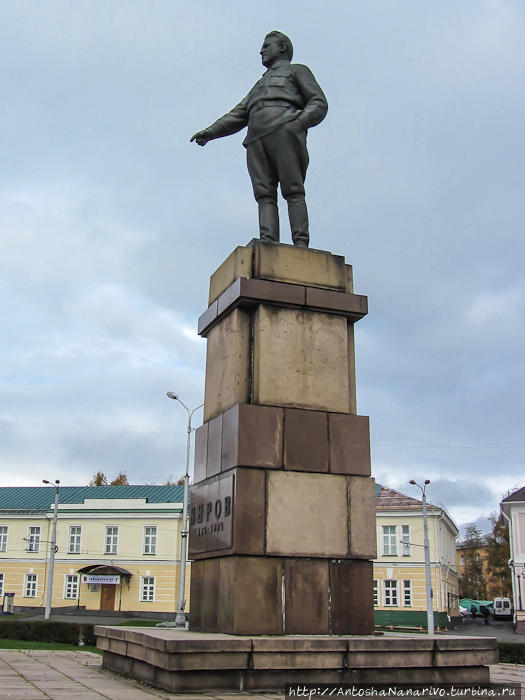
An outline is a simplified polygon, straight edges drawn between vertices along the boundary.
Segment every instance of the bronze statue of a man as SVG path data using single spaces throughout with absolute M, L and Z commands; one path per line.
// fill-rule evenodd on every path
M 214 139 L 233 134 L 248 126 L 248 131 L 243 143 L 247 150 L 247 165 L 259 211 L 260 238 L 264 241 L 279 243 L 279 220 L 277 204 L 277 186 L 280 182 L 282 195 L 287 201 L 293 244 L 299 247 L 308 247 L 309 239 L 308 215 L 305 200 L 304 183 L 309 160 L 307 148 L 307 130 L 321 122 L 327 113 L 328 105 L 324 94 L 309 68 L 304 65 L 291 63 L 293 48 L 290 39 L 279 31 L 272 31 L 266 36 L 260 52 L 263 64 L 267 70 L 242 101 L 229 112 L 205 129 L 194 134 L 191 139 L 201 146 Z

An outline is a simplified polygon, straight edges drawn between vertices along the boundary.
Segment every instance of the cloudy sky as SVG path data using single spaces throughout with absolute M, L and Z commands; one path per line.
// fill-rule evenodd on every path
M 256 236 L 256 210 L 246 169 L 242 133 L 198 149 L 188 138 L 237 103 L 263 72 L 258 51 L 266 31 L 279 29 L 292 36 L 296 61 L 310 65 L 331 105 L 326 120 L 309 134 L 311 164 L 307 184 L 313 246 L 344 255 L 354 267 L 356 291 L 369 296 L 369 315 L 356 326 L 358 411 L 371 417 L 373 472 L 379 482 L 417 497 L 407 480 L 430 478 L 429 499 L 446 506 L 459 525 L 490 514 L 508 489 L 525 483 L 525 437 L 523 433 L 525 258 L 524 226 L 525 4 L 520 0 L 355 0 L 272 3 L 163 0 L 1 0 L 0 5 L 1 110 L 0 229 L 1 352 L 0 485 L 38 485 L 43 478 L 84 485 L 98 469 L 111 476 L 124 469 L 131 483 L 160 483 L 184 471 L 186 413 L 165 394 L 174 389 L 191 408 L 203 401 L 205 343 L 196 334 L 196 319 L 206 307 L 209 276 L 234 248 Z

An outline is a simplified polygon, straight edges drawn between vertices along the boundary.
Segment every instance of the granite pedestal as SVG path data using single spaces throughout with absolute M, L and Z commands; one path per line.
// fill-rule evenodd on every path
M 367 313 L 367 298 L 353 293 L 352 270 L 343 257 L 324 252 L 254 241 L 248 246 L 237 248 L 211 277 L 209 305 L 199 321 L 199 333 L 207 339 L 204 423 L 196 432 L 194 483 L 192 487 L 189 553 L 192 563 L 190 622 L 191 630 L 237 634 L 365 634 L 373 632 L 372 561 L 376 554 L 375 529 L 375 484 L 370 474 L 369 418 L 356 414 L 353 324 Z

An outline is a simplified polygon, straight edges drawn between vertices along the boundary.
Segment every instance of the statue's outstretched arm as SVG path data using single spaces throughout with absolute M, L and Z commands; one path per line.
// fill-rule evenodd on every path
M 207 145 L 208 141 L 230 135 L 238 132 L 248 124 L 248 120 L 247 97 L 246 97 L 228 113 L 221 117 L 210 126 L 202 130 L 197 132 L 191 137 L 190 142 L 194 141 L 201 146 Z

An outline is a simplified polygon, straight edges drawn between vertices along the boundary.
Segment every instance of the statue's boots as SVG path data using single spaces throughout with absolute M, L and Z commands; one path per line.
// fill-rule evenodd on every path
M 265 242 L 278 243 L 280 238 L 279 229 L 279 217 L 278 213 L 277 202 L 272 200 L 262 200 L 258 201 L 260 238 Z
M 293 243 L 298 247 L 307 248 L 309 243 L 309 225 L 308 214 L 305 200 L 304 197 L 292 197 L 288 198 L 288 211 Z

